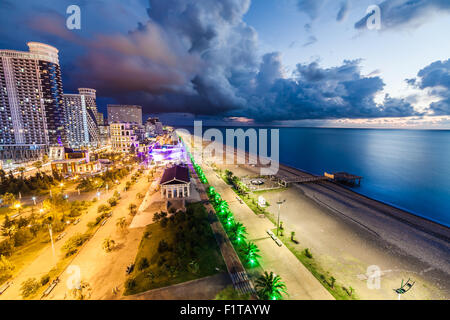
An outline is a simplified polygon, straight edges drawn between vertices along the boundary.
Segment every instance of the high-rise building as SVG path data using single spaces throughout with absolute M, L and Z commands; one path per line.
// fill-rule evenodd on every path
M 66 114 L 67 124 L 68 143 L 71 148 L 75 148 L 98 147 L 100 144 L 100 135 L 98 123 L 98 114 L 96 102 L 96 89 L 79 88 L 79 94 L 64 94 L 64 102 Z
M 147 119 L 145 123 L 145 127 L 146 133 L 148 137 L 156 135 L 161 135 L 164 133 L 163 126 L 159 119 L 160 118 L 153 118 L 151 117 Z
M 144 138 L 144 131 L 142 126 L 135 123 L 111 123 L 110 126 L 110 133 L 112 149 L 115 151 L 124 152 L 129 152 L 133 150 L 137 151 L 140 150 L 141 145 Z
M 107 105 L 107 110 L 108 124 L 117 123 L 136 123 L 142 126 L 142 107 L 135 105 Z
M 10 50 L 0 50 L 0 160 L 26 161 L 38 158 L 47 152 L 48 146 L 58 145 L 62 146 L 67 145 L 67 140 L 61 76 L 58 57 L 58 50 L 52 46 L 35 42 L 28 42 L 29 52 Z

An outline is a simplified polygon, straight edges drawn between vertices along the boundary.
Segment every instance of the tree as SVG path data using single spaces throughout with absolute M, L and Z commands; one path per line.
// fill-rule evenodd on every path
M 12 205 L 15 201 L 16 203 L 16 197 L 11 193 L 7 192 L 2 196 L 2 200 L 3 204 L 8 205 L 6 206 Z
M 280 276 L 276 275 L 272 272 L 268 273 L 266 270 L 263 275 L 262 275 L 256 280 L 255 287 L 257 291 L 259 298 L 263 300 L 278 300 L 283 298 L 283 294 L 287 294 L 286 286 L 281 280 Z
M 124 230 L 126 227 L 126 218 L 124 217 L 120 218 L 118 218 L 116 222 L 116 224 L 117 228 L 118 228 L 122 230 Z
M 246 236 L 247 232 L 245 227 L 242 223 L 238 222 L 232 226 L 230 230 L 230 235 L 233 241 L 234 240 L 235 241 L 240 242 L 246 239 Z
M 136 204 L 132 203 L 131 202 L 128 208 L 129 210 L 129 214 L 133 216 L 136 215 L 137 211 L 137 207 Z
M 5 256 L 1 255 L 0 256 L 0 283 L 2 283 L 8 279 L 12 276 L 12 270 L 14 269 L 14 265 L 9 261 L 7 260 Z
M 149 267 L 149 263 L 147 258 L 144 257 L 140 259 L 137 265 L 139 271 L 141 271 Z
M 115 243 L 115 241 L 109 238 L 105 238 L 103 241 L 103 246 L 102 244 L 103 249 L 107 252 L 111 252 L 113 250 Z
M 81 281 L 80 286 L 77 288 L 72 289 L 71 292 L 72 297 L 76 300 L 85 300 L 90 298 L 92 289 L 88 282 L 84 282 L 86 281 Z
M 33 163 L 33 165 L 38 171 L 40 174 L 40 169 L 41 169 L 43 165 L 42 161 L 37 161 Z
M 256 262 L 256 258 L 260 257 L 258 253 L 260 251 L 257 246 L 253 243 L 251 242 L 247 242 L 243 247 L 242 251 L 248 262 L 252 264 L 252 263 Z
M 21 284 L 21 294 L 23 298 L 27 298 L 27 297 L 31 296 L 36 293 L 40 286 L 39 282 L 35 279 L 37 278 L 29 278 Z

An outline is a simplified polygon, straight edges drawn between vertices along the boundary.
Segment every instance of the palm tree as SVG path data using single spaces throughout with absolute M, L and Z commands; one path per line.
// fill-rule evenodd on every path
M 129 209 L 129 213 L 130 215 L 134 215 L 138 212 L 136 212 L 137 207 L 136 204 L 132 203 L 131 203 L 128 208 Z
M 283 294 L 287 294 L 286 289 L 286 285 L 281 281 L 281 277 L 273 274 L 273 272 L 268 273 L 266 270 L 263 275 L 262 275 L 256 280 L 255 287 L 257 291 L 259 298 L 263 300 L 277 300 L 282 299 Z
M 109 238 L 105 238 L 103 241 L 103 249 L 107 252 L 111 252 L 115 244 L 115 241 Z
M 245 226 L 242 223 L 238 222 L 232 226 L 230 232 L 231 238 L 239 242 L 246 239 L 246 234 L 247 234 Z
M 242 251 L 242 252 L 246 258 L 246 259 L 250 264 L 254 264 L 255 263 L 257 258 L 261 256 L 257 253 L 260 251 L 256 245 L 252 242 L 247 242 L 249 243 L 244 244 Z
M 120 230 L 124 230 L 126 227 L 126 218 L 124 217 L 117 219 L 116 224 L 117 228 L 122 229 Z

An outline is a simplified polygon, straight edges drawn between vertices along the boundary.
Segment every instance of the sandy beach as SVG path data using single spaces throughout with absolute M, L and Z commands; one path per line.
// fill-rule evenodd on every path
M 287 200 L 281 207 L 281 215 L 286 235 L 295 230 L 300 248 L 310 248 L 316 261 L 342 284 L 353 287 L 360 299 L 397 299 L 397 295 L 393 290 L 399 288 L 403 280 L 412 279 L 416 283 L 410 291 L 401 298 L 406 300 L 421 299 L 450 299 L 450 229 L 446 227 L 361 195 L 333 182 L 324 181 L 315 183 L 293 184 L 288 188 L 256 193 L 263 196 L 271 205 L 266 209 L 276 217 L 278 211 L 277 200 Z M 206 163 L 214 164 L 221 170 L 227 169 L 240 178 L 257 177 L 260 173 L 260 166 L 219 164 L 216 158 L 209 158 Z M 379 289 L 369 289 L 367 282 L 367 268 L 374 265 L 379 266 L 382 275 Z M 281 165 L 278 173 L 284 176 L 312 176 L 307 173 L 296 169 Z

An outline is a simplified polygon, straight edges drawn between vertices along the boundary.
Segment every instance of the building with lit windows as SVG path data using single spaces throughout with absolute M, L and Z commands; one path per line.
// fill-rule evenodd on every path
M 96 89 L 79 88 L 79 94 L 64 94 L 64 102 L 66 114 L 67 124 L 68 143 L 71 148 L 96 148 L 100 146 L 100 135 L 98 122 L 99 120 L 96 102 Z
M 136 123 L 111 123 L 110 126 L 110 136 L 112 149 L 115 151 L 126 152 L 135 151 L 141 151 L 143 146 L 142 142 L 144 138 L 144 130 L 142 126 Z
M 0 50 L 0 160 L 22 162 L 40 158 L 47 152 L 49 146 L 64 146 L 68 143 L 65 124 L 65 117 L 61 76 L 57 49 L 45 44 L 34 42 L 28 42 L 29 52 L 10 50 Z

